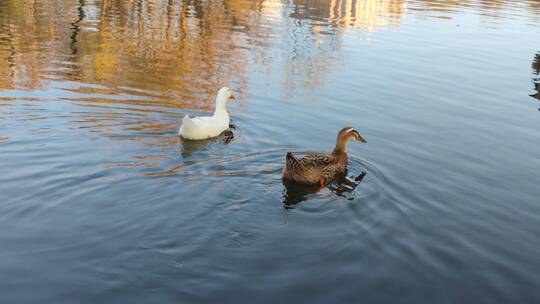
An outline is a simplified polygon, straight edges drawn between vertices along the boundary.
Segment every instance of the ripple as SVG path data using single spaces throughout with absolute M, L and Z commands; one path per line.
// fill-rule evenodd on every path
M 334 206 L 340 202 L 347 201 L 378 199 L 388 195 L 384 193 L 389 186 L 385 184 L 387 180 L 382 171 L 373 163 L 367 160 L 350 156 L 347 172 L 330 183 L 323 190 L 316 186 L 297 185 L 282 181 L 281 172 L 284 164 L 286 152 L 292 150 L 288 148 L 277 148 L 232 154 L 227 154 L 225 147 L 230 144 L 223 141 L 222 136 L 211 140 L 194 142 L 190 141 L 183 142 L 181 148 L 182 160 L 165 170 L 145 173 L 146 176 L 165 177 L 173 175 L 183 179 L 196 180 L 203 176 L 207 179 L 221 179 L 225 176 L 236 180 L 236 184 L 252 187 L 264 184 L 265 191 L 274 196 L 281 196 L 284 209 L 294 209 L 299 208 L 299 203 L 306 203 L 299 209 L 307 213 L 323 213 L 328 212 L 328 206 Z M 307 151 L 295 151 L 301 154 L 310 153 Z
M 358 186 L 362 183 L 371 183 L 383 176 L 381 171 L 371 162 L 353 156 L 349 156 L 347 171 L 328 184 L 326 188 L 321 190 L 318 186 L 312 186 L 296 185 L 292 183 L 284 182 L 285 189 L 283 193 L 284 203 L 285 208 L 293 208 L 297 204 L 307 200 L 328 199 L 335 196 L 341 197 L 347 200 L 354 200 L 355 198 L 364 196 L 363 192 Z M 310 152 L 300 152 L 300 154 L 306 154 Z
M 396 302 L 463 302 L 470 298 L 492 303 L 520 302 L 537 304 L 538 230 L 539 121 L 535 100 L 540 99 L 538 41 L 539 1 L 482 0 L 465 2 L 440 0 L 344 1 L 90 1 L 0 0 L 0 59 L 0 107 L 0 244 L 0 272 L 10 278 L 0 297 L 2 303 L 33 302 L 43 297 L 57 303 L 76 293 L 82 302 L 126 302 L 148 298 L 158 302 L 235 302 L 269 293 L 276 302 Z M 350 155 L 347 173 L 323 188 L 283 184 L 281 172 L 286 152 L 301 147 L 325 150 L 334 136 L 332 127 L 354 124 L 371 142 Z M 240 102 L 228 108 L 240 128 L 231 142 L 223 138 L 189 143 L 177 137 L 178 123 L 185 112 L 196 115 L 214 110 L 215 91 L 224 84 L 234 89 Z

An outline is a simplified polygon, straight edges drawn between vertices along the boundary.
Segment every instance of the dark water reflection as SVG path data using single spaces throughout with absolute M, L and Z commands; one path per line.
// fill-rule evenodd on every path
M 535 54 L 534 59 L 532 65 L 533 72 L 535 76 L 533 78 L 534 90 L 537 92 L 533 94 L 530 96 L 535 98 L 540 99 L 540 53 L 536 53 L 538 54 Z
M 350 200 L 358 199 L 363 194 L 356 189 L 366 177 L 367 181 L 372 179 L 365 176 L 370 172 L 370 177 L 376 178 L 380 178 L 381 172 L 376 169 L 373 165 L 353 158 L 349 160 L 348 168 L 344 173 L 339 175 L 330 183 L 325 188 L 320 188 L 318 185 L 312 186 L 299 185 L 285 180 L 282 181 L 284 186 L 283 197 L 284 209 L 294 209 L 295 205 L 308 200 L 313 200 L 319 197 L 329 196 L 332 197 L 336 196 Z M 373 186 L 364 183 L 365 187 Z
M 245 1 L 241 0 L 173 1 L 85 0 L 0 0 L 0 291 L 0 303 L 63 302 L 102 303 L 203 303 L 274 302 L 323 303 L 535 303 L 539 301 L 540 243 L 540 120 L 538 116 L 538 95 L 540 12 L 539 1 L 476 0 L 472 1 L 414 0 Z M 355 126 L 370 142 L 366 145 L 350 145 L 349 173 L 321 190 L 283 184 L 280 174 L 286 151 L 331 150 L 336 132 L 345 125 Z M 212 111 L 215 91 L 224 84 L 236 90 L 239 102 L 228 107 L 236 127 L 232 141 L 222 137 L 202 142 L 182 141 L 176 134 L 184 113 L 198 115 Z

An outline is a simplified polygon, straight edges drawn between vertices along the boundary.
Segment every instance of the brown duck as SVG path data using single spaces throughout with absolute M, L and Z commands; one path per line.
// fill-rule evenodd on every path
M 319 184 L 322 188 L 337 175 L 344 172 L 348 163 L 347 148 L 348 142 L 352 139 L 365 143 L 367 142 L 353 127 L 345 127 L 338 132 L 336 144 L 334 149 L 331 153 L 327 154 L 312 153 L 300 158 L 296 158 L 290 151 L 286 156 L 286 163 L 283 169 L 283 179 L 301 184 L 311 185 L 312 184 Z

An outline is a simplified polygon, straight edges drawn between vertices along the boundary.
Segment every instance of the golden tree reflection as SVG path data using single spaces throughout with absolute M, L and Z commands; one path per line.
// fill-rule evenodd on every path
M 264 58 L 273 33 L 283 21 L 283 13 L 291 8 L 278 0 L 245 1 L 241 0 L 173 1 L 150 0 L 146 1 L 111 0 L 6 0 L 1 3 L 0 20 L 2 27 L 0 56 L 3 60 L 0 64 L 0 88 L 39 88 L 45 81 L 68 80 L 101 85 L 96 87 L 86 86 L 70 89 L 85 93 L 134 93 L 152 98 L 154 105 L 208 109 L 212 106 L 212 96 L 218 87 L 227 84 L 241 91 L 247 86 L 249 55 L 256 54 L 257 61 L 269 63 Z M 328 21 L 328 26 L 339 28 L 356 27 L 371 31 L 380 26 L 395 24 L 403 18 L 404 0 L 354 0 L 310 1 L 298 0 L 293 3 L 293 11 L 300 5 L 311 6 L 316 9 L 310 16 L 292 12 L 291 16 L 316 20 L 322 17 Z M 331 43 L 314 57 L 310 55 L 303 59 L 299 51 L 309 53 L 305 45 L 289 50 L 300 55 L 286 70 L 303 75 L 315 86 L 319 83 L 307 75 L 323 76 L 330 64 L 325 60 L 339 44 Z M 307 62 L 324 64 L 311 66 L 306 70 L 299 70 L 295 66 L 305 66 Z M 311 28 L 313 35 L 320 35 L 320 27 L 314 24 Z M 292 37 L 297 42 L 303 37 Z
M 286 41 L 284 45 L 286 62 L 283 68 L 283 83 L 286 97 L 290 96 L 299 87 L 314 90 L 321 87 L 332 68 L 340 59 L 336 51 L 341 48 L 342 32 L 349 28 L 354 28 L 370 32 L 376 31 L 384 27 L 400 25 L 404 17 L 405 7 L 405 0 L 332 0 L 328 1 L 320 0 L 294 0 L 288 14 L 291 18 L 287 25 Z
M 395 26 L 399 25 L 404 16 L 405 6 L 405 0 L 332 0 L 328 1 L 324 0 L 295 0 L 294 2 L 297 7 L 292 16 L 296 18 L 307 18 L 312 19 L 315 15 L 315 20 L 319 20 L 323 24 L 328 23 L 339 28 L 360 28 L 369 31 L 375 31 L 384 26 Z
M 53 16 L 59 14 L 53 5 L 33 0 L 35 1 L 4 1 L 0 3 L 0 20 L 2 29 L 0 38 L 2 42 L 0 52 L 0 75 L 0 88 L 11 88 L 15 86 L 22 86 L 32 88 L 38 86 L 41 76 L 47 69 L 56 56 L 69 53 L 63 44 L 69 38 L 70 30 L 70 23 L 64 18 L 54 18 Z
M 275 51 L 282 53 L 280 58 L 285 58 L 284 66 L 278 69 L 278 78 L 288 93 L 299 87 L 313 89 L 320 87 L 333 65 L 340 60 L 335 53 L 341 47 L 342 33 L 350 27 L 370 32 L 401 24 L 404 18 L 406 7 L 416 11 L 447 12 L 474 6 L 486 12 L 499 9 L 512 2 L 501 0 L 461 1 L 453 0 L 294 0 L 289 2 L 280 0 L 149 0 L 143 1 L 123 0 L 0 0 L 0 89 L 31 89 L 42 88 L 55 81 L 71 92 L 89 94 L 77 99 L 98 102 L 126 102 L 171 107 L 209 109 L 213 106 L 213 95 L 220 86 L 226 85 L 245 92 L 252 70 L 271 73 L 276 59 Z M 528 9 L 538 12 L 538 5 L 528 1 Z
M 62 1 L 36 0 L 13 0 L 1 2 L 0 19 L 2 27 L 0 57 L 0 87 L 6 89 L 18 87 L 33 88 L 39 87 L 45 81 L 58 79 L 80 81 L 104 85 L 100 88 L 84 88 L 85 92 L 112 93 L 105 88 L 114 88 L 114 93 L 122 90 L 157 98 L 163 105 L 181 107 L 192 104 L 197 107 L 207 108 L 213 105 L 208 101 L 219 87 L 226 84 L 241 90 L 246 85 L 247 61 L 246 50 L 247 38 L 271 29 L 259 26 L 264 15 L 251 13 L 266 7 L 259 1 L 246 2 L 237 0 L 223 1 L 132 1 L 108 0 L 96 1 L 84 0 L 70 1 L 69 5 Z M 183 100 L 181 105 L 176 100 Z
M 225 2 L 221 1 L 193 2 L 154 1 L 132 2 L 103 0 L 99 8 L 101 12 L 98 30 L 85 33 L 86 37 L 81 39 L 81 43 L 90 43 L 79 46 L 83 50 L 92 50 L 88 56 L 80 56 L 94 66 L 85 72 L 84 79 L 99 83 L 105 83 L 109 86 L 121 86 L 135 88 L 150 95 L 164 95 L 169 101 L 180 99 L 189 103 L 208 99 L 221 85 L 236 82 L 230 85 L 241 88 L 245 85 L 246 61 L 245 54 L 240 48 L 244 39 L 242 32 L 233 27 L 250 12 L 250 7 L 236 5 L 235 1 Z M 212 103 L 204 103 L 204 109 Z M 176 104 L 180 107 L 187 104 Z

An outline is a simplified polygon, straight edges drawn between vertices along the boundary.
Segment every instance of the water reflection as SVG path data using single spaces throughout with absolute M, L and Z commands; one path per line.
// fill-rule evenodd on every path
M 226 82 L 242 93 L 248 88 L 250 68 L 254 67 L 271 70 L 267 64 L 278 56 L 286 57 L 280 79 L 288 97 L 298 88 L 312 90 L 321 87 L 339 58 L 337 52 L 342 46 L 342 33 L 347 29 L 354 28 L 369 32 L 401 25 L 409 8 L 417 12 L 456 12 L 470 6 L 493 16 L 507 6 L 517 5 L 510 1 L 496 0 L 465 3 L 445 0 L 430 1 L 420 0 L 340 0 L 322 1 L 295 0 L 289 3 L 276 0 L 245 1 L 239 0 L 181 1 L 140 1 L 76 0 L 68 5 L 62 2 L 39 0 L 4 0 L 0 4 L 0 89 L 35 89 L 49 86 L 49 81 L 66 80 L 82 82 L 86 84 L 68 90 L 86 94 L 134 94 L 151 98 L 151 105 L 211 110 L 213 93 Z M 527 1 L 530 11 L 538 12 L 538 4 L 534 1 Z M 270 47 L 280 45 L 281 55 L 272 54 Z M 281 29 L 287 34 L 280 38 Z
M 331 1 L 319 0 L 314 1 L 306 0 L 296 0 L 292 2 L 296 5 L 290 16 L 296 19 L 307 19 L 316 21 L 312 30 L 319 35 L 323 30 L 320 25 L 328 25 L 333 26 L 339 29 L 354 28 L 359 28 L 368 31 L 375 31 L 386 26 L 398 26 L 404 18 L 405 4 L 405 0 L 329 0 Z
M 532 78 L 534 89 L 537 92 L 529 96 L 536 98 L 540 100 L 540 53 L 536 53 L 532 63 L 533 74 L 537 76 Z
M 227 130 L 216 137 L 210 139 L 204 140 L 189 140 L 181 139 L 181 154 L 182 158 L 189 158 L 195 153 L 205 150 L 209 149 L 215 146 L 220 146 L 224 144 L 226 145 L 230 143 L 234 139 L 234 135 L 232 130 Z
M 265 35 L 271 28 L 257 25 L 264 16 L 251 14 L 251 10 L 260 10 L 259 2 L 215 1 L 196 2 L 160 1 L 78 1 L 65 10 L 66 18 L 58 18 L 59 12 L 64 10 L 64 3 L 40 0 L 24 1 L 1 1 L 0 17 L 3 29 L 0 56 L 4 59 L 0 65 L 0 87 L 8 89 L 16 87 L 35 88 L 46 85 L 46 81 L 55 79 L 80 80 L 90 83 L 103 84 L 121 91 L 136 89 L 138 94 L 160 98 L 154 105 L 208 109 L 208 92 L 213 92 L 224 83 L 230 83 L 239 89 L 245 88 L 247 61 L 245 48 L 247 36 Z
M 339 51 L 342 46 L 342 35 L 345 30 L 351 28 L 360 29 L 364 31 L 373 32 L 387 26 L 399 26 L 404 18 L 405 0 L 369 0 L 365 1 L 347 0 L 318 1 L 296 0 L 291 2 L 291 7 L 285 10 L 289 17 L 286 21 L 287 31 L 286 40 L 283 46 L 286 60 L 283 70 L 285 75 L 280 76 L 283 80 L 284 94 L 283 98 L 290 98 L 298 89 L 313 91 L 325 85 L 328 76 L 339 61 Z
M 283 192 L 283 203 L 285 209 L 293 209 L 295 205 L 305 201 L 319 193 L 329 189 L 335 195 L 346 198 L 350 200 L 354 199 L 354 195 L 348 196 L 349 194 L 353 194 L 355 189 L 363 180 L 367 173 L 363 171 L 356 176 L 350 176 L 347 171 L 342 174 L 338 175 L 332 182 L 328 184 L 326 188 L 321 188 L 316 185 L 313 186 L 299 185 L 286 180 L 282 180 L 283 184 L 285 188 Z
M 537 19 L 540 11 L 540 6 L 536 0 L 517 1 L 503 0 L 490 0 L 468 1 L 442 0 L 407 0 L 407 9 L 412 13 L 419 14 L 442 19 L 452 19 L 454 15 L 465 12 L 469 10 L 475 11 L 479 15 L 483 17 L 488 17 L 485 21 L 489 18 L 512 18 L 512 15 L 506 12 L 520 8 L 526 5 L 530 12 L 535 13 L 528 16 L 531 18 Z
M 324 298 L 346 303 L 369 302 L 392 302 L 396 291 L 407 290 L 407 303 L 441 302 L 441 290 L 449 303 L 478 298 L 490 303 L 509 303 L 519 294 L 524 303 L 536 303 L 538 252 L 538 196 L 538 116 L 521 115 L 525 109 L 510 102 L 532 93 L 522 69 L 528 69 L 539 37 L 538 1 L 364 0 L 204 0 L 0 0 L 0 168 L 9 174 L 0 174 L 0 272 L 17 280 L 4 280 L 0 303 L 31 302 L 44 298 L 55 304 L 75 294 L 84 302 L 133 302 L 145 298 L 160 302 L 242 302 L 248 294 L 254 298 L 267 291 L 279 302 L 320 302 Z M 321 190 L 282 184 L 280 174 L 286 150 L 325 149 L 331 128 L 351 124 L 360 126 L 374 140 L 368 149 L 352 145 L 351 156 L 360 155 L 371 161 L 350 158 L 349 174 Z M 176 135 L 184 112 L 198 113 L 213 110 L 215 91 L 225 83 L 248 97 L 231 107 L 231 115 L 239 127 L 236 139 L 227 145 L 220 138 L 204 142 L 184 142 Z M 538 55 L 533 64 L 535 88 L 538 93 Z M 363 169 L 367 171 L 366 179 L 354 180 Z M 297 208 L 295 212 L 283 212 L 283 208 Z

